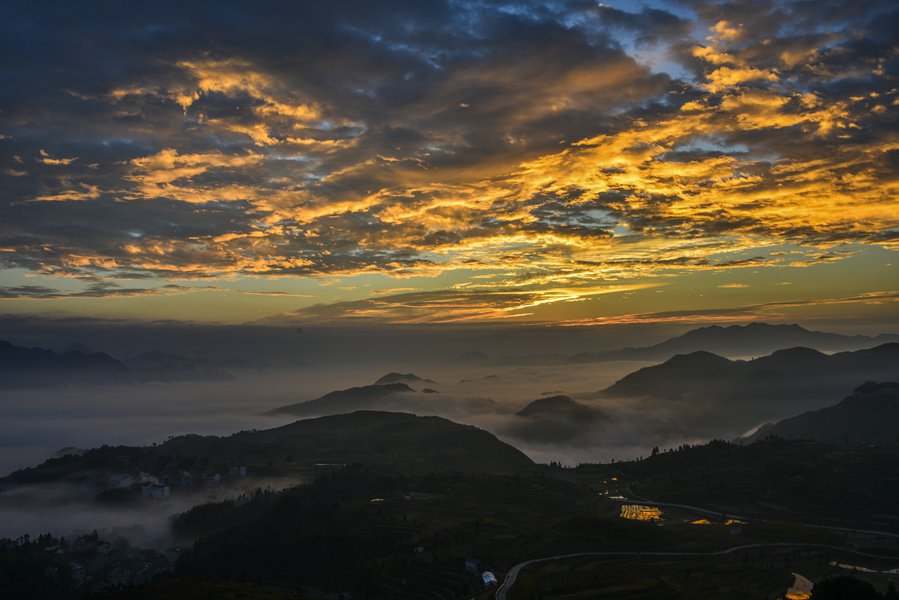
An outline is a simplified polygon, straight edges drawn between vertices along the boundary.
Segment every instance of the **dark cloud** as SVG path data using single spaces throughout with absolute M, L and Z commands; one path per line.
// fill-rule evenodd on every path
M 628 12 L 600 3 L 589 8 L 590 12 L 597 16 L 602 24 L 611 28 L 621 28 L 633 32 L 639 41 L 645 43 L 656 42 L 662 40 L 678 40 L 684 38 L 688 33 L 691 25 L 689 20 L 680 17 L 668 11 L 645 7 L 639 12 Z
M 83 291 L 65 291 L 38 285 L 0 287 L 0 299 L 22 299 L 26 298 L 35 299 L 66 298 L 100 298 L 134 296 L 163 295 L 186 293 L 196 291 L 211 291 L 219 289 L 213 286 L 199 287 L 194 287 L 170 284 L 147 288 L 125 288 L 113 283 L 99 282 L 88 285 Z
M 514 266 L 520 274 L 566 272 L 587 264 L 622 266 L 697 264 L 696 245 L 730 236 L 824 246 L 840 243 L 888 243 L 895 224 L 881 190 L 895 178 L 896 87 L 895 26 L 899 13 L 891 2 L 695 2 L 630 11 L 581 1 L 523 3 L 382 1 L 219 3 L 214 7 L 172 2 L 78 5 L 51 1 L 5 3 L 0 31 L 0 52 L 11 59 L 0 73 L 0 265 L 82 278 L 213 277 L 238 273 L 284 275 L 433 272 L 465 265 Z M 650 250 L 659 239 L 680 240 L 651 262 L 631 248 L 640 241 Z M 730 264 L 707 256 L 704 264 Z

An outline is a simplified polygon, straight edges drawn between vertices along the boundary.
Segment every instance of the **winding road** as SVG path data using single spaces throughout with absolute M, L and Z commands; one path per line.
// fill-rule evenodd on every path
M 715 556 L 725 555 L 745 550 L 778 547 L 802 547 L 834 550 L 859 556 L 870 558 L 894 560 L 896 556 L 881 556 L 829 545 L 808 543 L 763 543 L 738 546 L 723 550 L 708 552 L 624 551 L 589 552 L 560 555 L 532 559 L 516 564 L 510 569 L 495 595 L 496 600 L 506 600 L 506 595 L 514 584 L 521 570 L 530 565 L 557 560 L 586 557 L 608 557 L 623 556 L 646 557 L 684 557 Z M 652 501 L 632 494 L 634 499 L 619 497 L 612 500 L 621 503 L 633 503 L 661 507 L 678 508 L 706 515 L 721 516 L 732 519 L 749 520 L 748 517 L 726 513 L 696 506 Z M 802 523 L 794 523 L 805 527 L 850 533 L 858 533 L 899 539 L 899 534 L 887 532 Z M 756 517 L 755 521 L 765 521 Z
M 502 584 L 498 589 L 495 596 L 496 600 L 506 600 L 507 594 L 515 583 L 522 569 L 533 564 L 558 560 L 588 557 L 619 557 L 623 556 L 644 557 L 705 557 L 726 555 L 750 549 L 787 547 L 796 548 L 812 548 L 832 550 L 869 558 L 894 560 L 896 556 L 884 556 L 861 552 L 830 545 L 807 543 L 761 543 L 738 546 L 719 551 L 701 552 L 639 551 L 621 551 L 587 552 L 552 556 L 528 560 L 517 564 L 509 570 Z

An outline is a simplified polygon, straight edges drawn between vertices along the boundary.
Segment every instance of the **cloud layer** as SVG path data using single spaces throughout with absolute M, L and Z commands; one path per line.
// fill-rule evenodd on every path
M 171 2 L 113 8 L 50 2 L 12 3 L 3 9 L 3 53 L 9 57 L 0 94 L 0 266 L 42 275 L 84 279 L 83 295 L 152 293 L 114 281 L 129 279 L 161 280 L 160 294 L 187 292 L 171 280 L 244 276 L 334 276 L 374 272 L 408 278 L 461 270 L 484 273 L 475 283 L 498 294 L 512 288 L 528 295 L 515 306 L 542 300 L 560 288 L 585 287 L 692 270 L 812 264 L 828 253 L 872 245 L 895 250 L 899 223 L 899 129 L 896 122 L 899 12 L 893 2 L 693 2 L 636 9 L 583 2 L 345 2 L 326 3 L 221 3 L 213 10 Z M 4 297 L 55 297 L 54 289 L 5 287 Z M 775 254 L 785 243 L 799 249 L 793 257 Z

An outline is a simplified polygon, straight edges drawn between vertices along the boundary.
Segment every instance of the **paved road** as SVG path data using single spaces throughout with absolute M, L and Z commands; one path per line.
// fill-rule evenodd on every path
M 881 556 L 829 545 L 805 543 L 767 543 L 765 544 L 751 544 L 733 547 L 724 550 L 708 552 L 625 551 L 591 552 L 576 553 L 531 559 L 517 564 L 509 570 L 502 584 L 498 589 L 495 596 L 496 600 L 506 600 L 506 595 L 515 583 L 522 569 L 533 564 L 559 560 L 587 557 L 617 557 L 622 556 L 645 557 L 684 557 L 717 556 L 730 554 L 742 551 L 761 548 L 784 547 L 829 549 L 864 557 L 882 559 L 895 559 L 895 556 Z

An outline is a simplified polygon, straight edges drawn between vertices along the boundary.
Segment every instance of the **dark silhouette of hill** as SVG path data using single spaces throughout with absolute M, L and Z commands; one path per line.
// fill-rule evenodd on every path
M 588 511 L 594 515 L 595 494 L 588 488 L 554 478 L 518 471 L 513 474 L 476 474 L 438 473 L 399 477 L 350 466 L 339 472 L 320 476 L 311 484 L 259 495 L 240 505 L 221 503 L 202 505 L 173 519 L 175 530 L 200 539 L 179 561 L 177 569 L 181 576 L 202 580 L 233 578 L 233 573 L 245 574 L 248 580 L 278 581 L 286 590 L 300 587 L 347 591 L 346 598 L 398 600 L 492 598 L 494 590 L 485 590 L 478 573 L 464 572 L 464 557 L 478 557 L 484 565 L 513 564 L 510 558 L 533 555 L 561 537 L 550 528 L 568 518 Z M 582 522 L 570 522 L 567 529 L 580 536 L 582 545 L 602 543 L 600 539 L 631 539 L 629 524 L 616 518 L 595 534 L 597 527 L 578 527 Z M 651 535 L 667 534 L 662 528 L 651 528 Z
M 415 393 L 415 391 L 405 383 L 389 383 L 363 386 L 330 392 L 316 399 L 280 407 L 273 409 L 269 414 L 287 414 L 298 416 L 337 414 L 376 408 L 386 400 L 405 393 Z
M 159 445 L 138 447 L 101 447 L 46 461 L 37 467 L 20 470 L 0 480 L 0 485 L 22 484 L 58 481 L 81 482 L 101 482 L 126 475 L 161 474 L 160 468 L 183 470 L 190 465 L 205 465 L 212 469 L 222 469 L 234 464 L 249 465 L 252 472 L 272 472 L 276 463 L 288 470 L 310 469 L 317 464 L 363 464 L 407 471 L 505 472 L 534 464 L 523 453 L 486 431 L 438 417 L 419 417 L 411 414 L 374 411 L 358 411 L 353 413 L 303 420 L 273 429 L 245 431 L 228 436 L 186 435 L 172 438 Z
M 770 437 L 813 440 L 832 443 L 889 444 L 899 444 L 899 382 L 867 383 L 855 389 L 853 393 L 837 404 L 820 410 L 807 412 L 760 428 L 756 433 L 746 439 L 751 442 Z
M 831 356 L 807 347 L 795 347 L 775 351 L 769 355 L 756 358 L 749 362 L 756 369 L 763 370 L 782 371 L 786 369 L 797 370 L 819 369 L 829 367 L 834 363 Z
M 65 354 L 71 352 L 80 352 L 83 354 L 93 354 L 95 351 L 80 343 L 76 342 L 71 344 L 70 344 L 60 351 L 59 350 L 59 354 Z
M 501 364 L 581 363 L 624 360 L 665 360 L 675 355 L 703 351 L 721 355 L 738 357 L 766 355 L 783 348 L 806 347 L 824 351 L 853 351 L 889 342 L 899 342 L 899 334 L 881 334 L 877 336 L 848 335 L 808 330 L 796 324 L 772 324 L 755 322 L 750 324 L 725 326 L 713 325 L 694 329 L 684 334 L 651 346 L 595 352 L 587 352 L 565 357 L 561 355 L 544 355 L 509 357 L 500 360 Z
M 0 387 L 8 389 L 38 387 L 46 387 L 71 383 L 127 383 L 131 381 L 129 370 L 120 362 L 103 352 L 86 354 L 77 349 L 60 354 L 48 349 L 20 347 L 5 341 L 0 341 Z
M 572 443 L 592 432 L 600 422 L 608 420 L 608 416 L 600 410 L 581 403 L 565 395 L 555 395 L 535 400 L 516 413 L 516 418 L 505 426 L 505 432 L 516 438 L 530 442 L 557 444 L 562 443 Z
M 861 381 L 887 381 L 899 379 L 899 344 L 889 343 L 870 349 L 828 355 L 808 348 L 795 348 L 777 351 L 770 355 L 747 361 L 727 359 L 704 351 L 676 356 L 663 363 L 634 371 L 597 394 L 607 398 L 625 398 L 632 403 L 650 403 L 653 409 L 669 410 L 676 419 L 678 429 L 686 434 L 700 436 L 721 436 L 731 439 L 763 423 L 776 421 L 806 411 L 820 409 L 838 402 Z
M 616 396 L 650 396 L 664 398 L 684 398 L 713 395 L 716 400 L 739 399 L 756 402 L 775 400 L 782 397 L 799 393 L 807 395 L 824 391 L 831 395 L 850 388 L 858 380 L 874 380 L 895 379 L 899 374 L 899 343 L 888 343 L 875 348 L 829 355 L 807 348 L 795 348 L 776 351 L 770 355 L 747 361 L 734 361 L 703 351 L 676 356 L 661 364 L 640 369 L 623 378 L 602 392 Z
M 792 520 L 899 532 L 896 498 L 899 491 L 899 447 L 837 444 L 769 438 L 755 443 L 739 445 L 717 440 L 698 446 L 683 445 L 676 449 L 664 450 L 643 460 L 579 467 L 575 472 L 583 476 L 594 473 L 594 481 L 615 473 L 621 481 L 628 481 L 629 494 L 659 501 L 718 508 L 723 512 L 753 516 L 764 515 Z
M 5 341 L 0 341 L 0 389 L 40 388 L 72 384 L 126 384 L 153 381 L 204 381 L 227 380 L 231 378 L 228 374 L 214 370 L 200 369 L 192 365 L 145 368 L 133 368 L 102 352 L 85 353 L 77 349 L 61 353 L 57 353 L 49 349 L 20 347 Z
M 289 443 L 294 446 L 294 454 L 303 455 L 321 451 L 347 462 L 355 461 L 364 463 L 399 462 L 406 466 L 428 471 L 452 470 L 470 472 L 487 472 L 506 471 L 533 464 L 524 454 L 512 446 L 498 440 L 493 434 L 470 425 L 462 425 L 440 417 L 376 411 L 358 411 L 350 414 L 335 415 L 299 421 L 276 429 L 236 434 L 230 438 L 218 438 L 240 446 L 247 444 L 265 447 L 272 444 Z M 163 445 L 166 450 L 180 451 L 177 438 Z
M 392 372 L 383 376 L 376 381 L 374 385 L 381 385 L 397 383 L 404 383 L 409 385 L 416 384 L 435 384 L 435 381 L 419 377 L 412 373 L 404 373 Z
M 603 414 L 599 410 L 578 402 L 568 396 L 562 395 L 556 395 L 538 399 L 530 403 L 524 408 L 515 414 L 520 417 L 531 418 L 563 418 L 578 421 L 585 421 L 590 422 L 603 418 Z
M 677 396 L 694 389 L 699 385 L 703 388 L 726 381 L 735 375 L 738 363 L 705 351 L 699 351 L 688 354 L 677 355 L 658 365 L 642 368 L 627 375 L 603 391 L 608 394 L 619 396 Z

